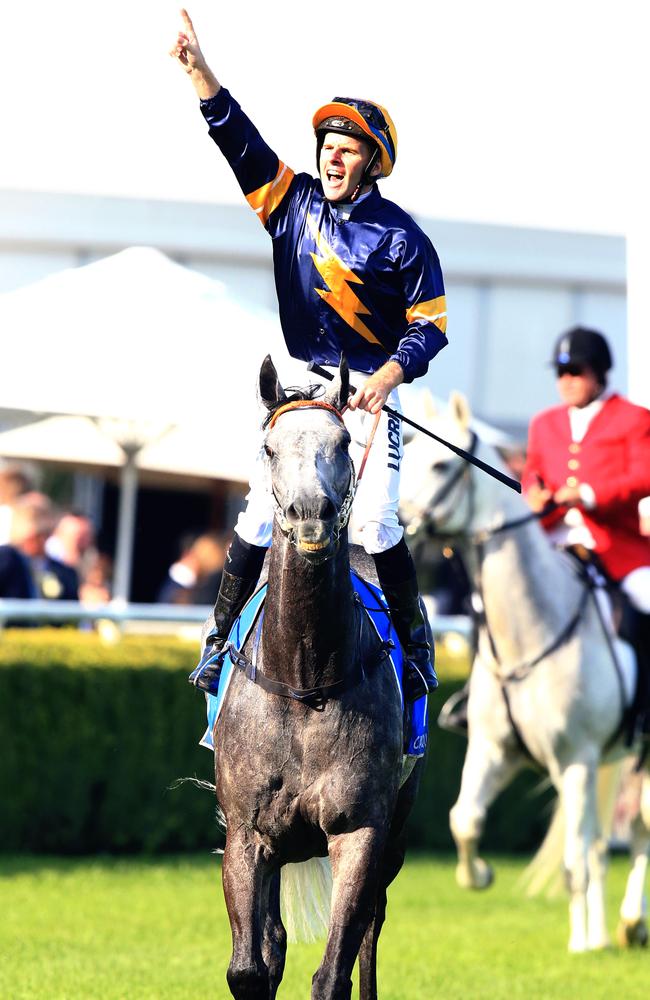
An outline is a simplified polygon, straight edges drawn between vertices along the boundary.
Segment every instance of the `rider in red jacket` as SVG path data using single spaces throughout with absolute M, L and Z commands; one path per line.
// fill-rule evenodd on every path
M 608 576 L 618 584 L 634 610 L 633 638 L 644 674 L 646 695 L 650 685 L 650 540 L 640 533 L 639 502 L 650 493 L 650 412 L 607 389 L 607 373 L 612 365 L 611 350 L 601 333 L 578 326 L 558 338 L 551 361 L 556 368 L 561 405 L 546 410 L 531 420 L 527 458 L 522 484 L 532 510 L 542 513 L 549 504 L 553 509 L 542 520 L 553 542 L 564 547 L 579 545 L 595 553 Z
M 561 405 L 550 408 L 531 420 L 522 486 L 532 510 L 543 515 L 542 522 L 554 544 L 563 547 L 580 546 L 595 553 L 608 577 L 617 583 L 629 601 L 631 612 L 626 615 L 625 634 L 635 644 L 640 671 L 639 698 L 644 733 L 650 733 L 650 539 L 640 533 L 639 502 L 650 493 L 650 412 L 607 390 L 607 373 L 613 364 L 609 345 L 601 333 L 578 326 L 557 339 L 551 363 L 556 368 Z M 465 732 L 467 725 L 467 689 L 452 696 L 443 709 L 439 721 L 443 728 Z

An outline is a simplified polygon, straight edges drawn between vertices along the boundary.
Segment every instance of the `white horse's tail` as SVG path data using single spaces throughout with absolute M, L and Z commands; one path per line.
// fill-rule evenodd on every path
M 562 889 L 564 884 L 563 875 L 563 866 L 565 831 L 565 815 L 561 799 L 559 796 L 548 831 L 540 847 L 517 883 L 529 898 L 546 890 L 547 896 L 556 896 Z M 625 761 L 599 766 L 597 777 L 597 805 L 602 837 L 608 842 L 611 832 L 617 793 Z
M 314 858 L 302 863 L 285 865 L 281 870 L 281 914 L 289 942 L 312 942 L 327 933 L 330 916 L 332 885 L 332 876 L 329 858 Z

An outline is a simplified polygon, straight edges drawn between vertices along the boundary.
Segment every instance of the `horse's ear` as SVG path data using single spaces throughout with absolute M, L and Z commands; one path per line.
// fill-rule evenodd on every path
M 471 412 L 468 400 L 463 394 L 457 391 L 452 391 L 449 398 L 449 408 L 452 415 L 457 421 L 463 429 L 468 429 L 471 421 Z
M 429 389 L 425 388 L 422 392 L 422 404 L 423 414 L 426 419 L 432 420 L 438 416 L 438 407 L 435 398 Z
M 270 410 L 274 408 L 280 403 L 286 401 L 287 397 L 280 383 L 276 369 L 271 359 L 270 355 L 267 355 L 262 363 L 259 379 L 259 392 L 262 403 Z
M 349 366 L 346 357 L 342 354 L 340 359 L 339 372 L 335 378 L 333 383 L 331 392 L 327 395 L 327 401 L 340 411 L 346 406 L 350 392 Z

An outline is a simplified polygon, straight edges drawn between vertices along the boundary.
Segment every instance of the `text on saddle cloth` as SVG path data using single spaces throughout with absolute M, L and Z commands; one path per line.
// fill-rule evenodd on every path
M 392 670 L 404 707 L 402 687 L 403 653 L 399 641 L 390 621 L 384 596 L 378 588 L 364 580 L 351 571 L 352 586 L 382 643 L 391 640 L 394 646 L 387 658 L 387 667 Z M 214 751 L 213 733 L 234 671 L 234 663 L 227 652 L 223 660 L 223 667 L 220 674 L 218 690 L 215 694 L 206 693 L 207 709 L 207 729 L 199 743 L 203 746 Z M 265 583 L 251 598 L 234 624 L 228 640 L 236 650 L 242 650 L 260 617 L 263 608 L 267 587 Z M 410 730 L 406 752 L 409 756 L 422 757 L 426 750 L 428 734 L 428 721 L 427 698 L 423 696 L 412 704 L 410 716 Z

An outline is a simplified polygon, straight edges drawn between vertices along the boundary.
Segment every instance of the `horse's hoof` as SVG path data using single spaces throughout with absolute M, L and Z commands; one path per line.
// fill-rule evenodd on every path
M 639 918 L 638 920 L 630 922 L 621 920 L 618 925 L 616 935 L 617 944 L 622 948 L 639 947 L 647 947 L 649 940 L 648 926 L 644 918 Z
M 589 951 L 605 951 L 611 949 L 611 942 L 608 938 L 604 938 L 593 942 L 589 941 L 588 948 Z
M 458 865 L 456 869 L 456 879 L 457 883 L 461 888 L 466 889 L 482 890 L 490 887 L 494 880 L 494 872 L 491 866 L 481 859 L 476 859 L 470 867 L 463 865 Z

